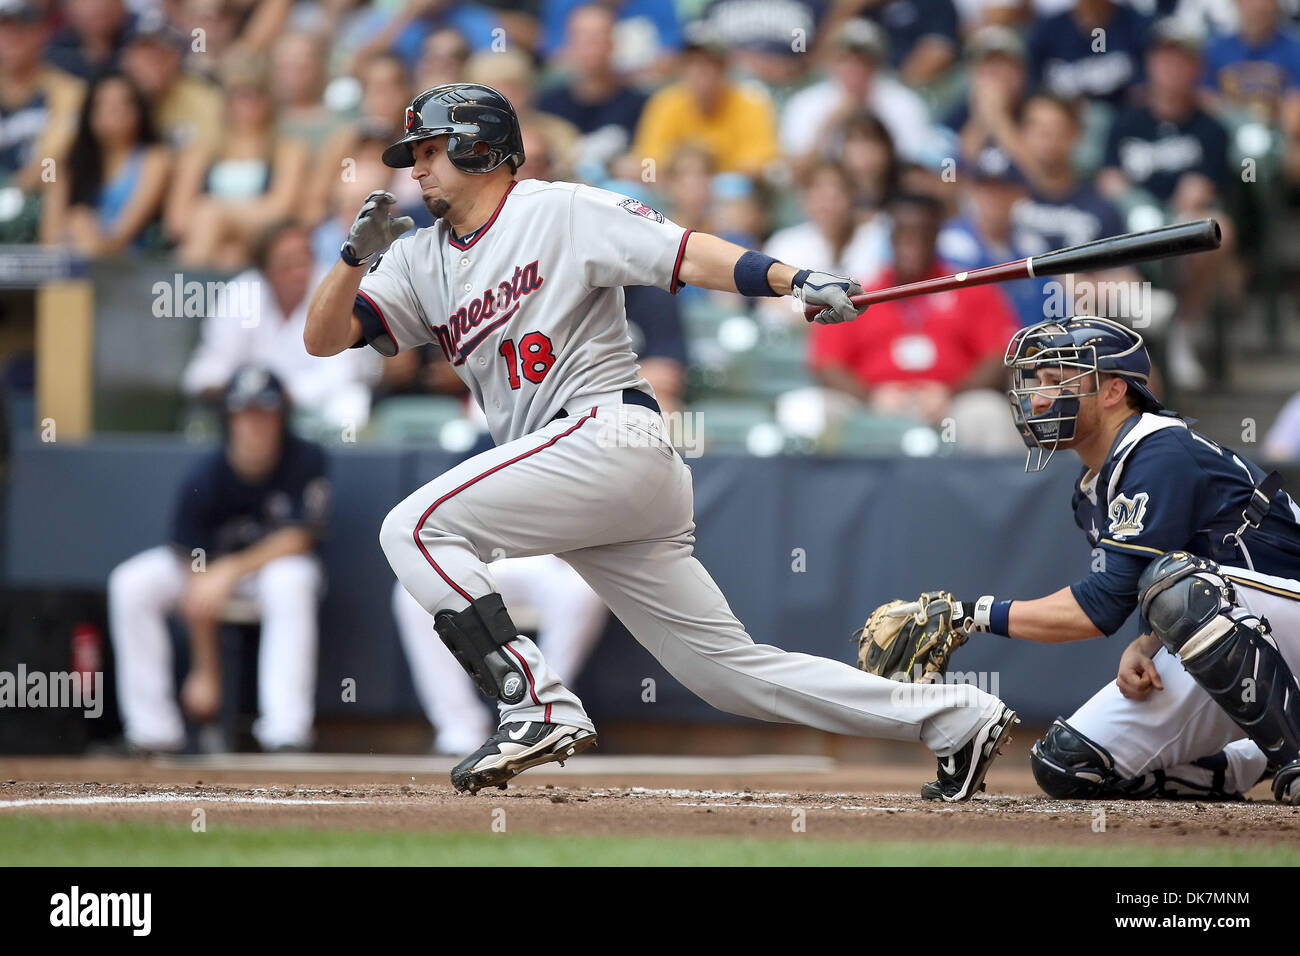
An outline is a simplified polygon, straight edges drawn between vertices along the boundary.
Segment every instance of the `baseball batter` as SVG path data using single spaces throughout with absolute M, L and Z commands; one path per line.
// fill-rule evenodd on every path
M 1033 771 L 1044 792 L 1057 797 L 1158 797 L 1239 798 L 1272 770 L 1275 799 L 1300 805 L 1300 631 L 1300 510 L 1273 474 L 1193 430 L 1186 420 L 1164 408 L 1147 385 L 1152 365 L 1141 336 L 1118 323 L 1095 317 L 1076 317 L 1064 322 L 1047 322 L 1019 331 L 1009 345 L 1005 363 L 1013 370 L 1012 408 L 1030 454 L 1026 469 L 1040 470 L 1059 448 L 1073 449 L 1084 463 L 1072 502 L 1076 520 L 1094 550 L 1090 574 L 1066 588 L 1034 600 L 999 600 L 991 594 L 963 605 L 972 609 L 967 628 L 1040 643 L 1076 640 L 1116 632 L 1136 608 L 1142 615 L 1143 632 L 1123 653 L 1116 678 L 1067 719 L 1058 719 L 1030 753 Z
M 947 800 L 966 800 L 976 791 L 1016 717 L 1000 700 L 968 687 L 950 686 L 922 701 L 895 702 L 897 685 L 839 662 L 754 643 L 695 556 L 691 473 L 670 443 L 652 390 L 638 372 L 626 325 L 622 285 L 654 285 L 672 292 L 686 284 L 750 295 L 792 295 L 821 308 L 819 322 L 855 319 L 853 280 L 787 265 L 713 236 L 684 229 L 635 199 L 578 184 L 515 179 L 524 156 L 517 116 L 505 97 L 483 85 L 451 84 L 424 91 L 407 108 L 404 138 L 384 152 L 386 164 L 410 168 L 436 223 L 399 239 L 412 222 L 388 216 L 392 195 L 377 191 L 363 204 L 337 262 L 313 296 L 304 337 L 308 352 L 324 356 L 367 344 L 385 355 L 435 341 L 483 409 L 496 446 L 423 485 L 390 512 L 380 532 L 381 545 L 400 582 L 429 614 L 440 637 L 484 693 L 498 702 L 499 730 L 451 771 L 453 786 L 472 792 L 505 782 L 524 769 L 589 749 L 597 733 L 582 704 L 513 624 L 486 562 L 496 557 L 556 553 L 579 572 L 631 632 L 677 680 L 719 709 L 764 720 L 798 723 L 837 733 L 921 741 L 940 756 L 938 785 Z

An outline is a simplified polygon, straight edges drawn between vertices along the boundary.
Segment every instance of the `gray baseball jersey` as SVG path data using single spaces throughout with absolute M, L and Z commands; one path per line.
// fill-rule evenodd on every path
M 639 201 L 586 185 L 525 180 L 514 183 L 490 219 L 470 237 L 456 237 L 445 219 L 396 241 L 361 280 L 357 309 L 368 342 L 385 356 L 429 342 L 437 344 L 485 413 L 493 439 L 499 443 L 533 432 L 568 404 L 580 404 L 582 396 L 635 388 L 651 393 L 650 386 L 639 376 L 626 320 L 622 285 L 653 285 L 675 292 L 688 232 Z
M 435 341 L 486 412 L 497 445 L 432 479 L 392 509 L 380 530 L 380 544 L 402 585 L 426 612 L 459 611 L 499 589 L 488 562 L 501 558 L 555 553 L 577 570 L 632 633 L 682 684 L 722 710 L 767 720 L 802 723 L 832 732 L 923 741 L 937 752 L 954 751 L 999 715 L 1000 702 L 976 688 L 945 684 L 924 695 L 899 695 L 901 685 L 837 662 L 753 642 L 694 553 L 692 472 L 671 445 L 665 420 L 652 408 L 623 400 L 626 389 L 651 390 L 637 372 L 626 321 L 621 285 L 652 285 L 675 290 L 689 232 L 638 201 L 582 185 L 523 181 L 512 186 L 490 219 L 470 237 L 455 237 L 444 222 L 395 242 L 361 284 L 356 306 L 366 341 L 385 354 Z M 523 700 L 498 706 L 502 725 L 537 721 L 594 730 L 584 708 L 525 635 L 505 645 L 527 683 Z

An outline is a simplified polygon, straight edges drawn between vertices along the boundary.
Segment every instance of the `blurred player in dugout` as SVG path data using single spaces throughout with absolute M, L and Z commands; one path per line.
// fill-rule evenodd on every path
M 258 665 L 258 711 L 252 732 L 264 750 L 293 750 L 309 748 L 314 711 L 318 604 L 324 577 L 314 550 L 328 523 L 330 491 L 323 448 L 293 436 L 287 429 L 289 406 L 284 385 L 266 368 L 246 366 L 237 370 L 223 392 L 224 440 L 222 447 L 203 459 L 180 486 L 170 541 L 129 558 L 110 573 L 108 584 L 109 622 L 116 661 L 118 693 L 128 748 L 155 751 L 180 751 L 186 741 L 181 709 L 199 724 L 212 720 L 220 711 L 222 682 L 218 631 L 231 598 L 250 600 L 259 612 L 261 631 Z M 167 617 L 178 612 L 187 627 L 191 664 L 177 703 Z

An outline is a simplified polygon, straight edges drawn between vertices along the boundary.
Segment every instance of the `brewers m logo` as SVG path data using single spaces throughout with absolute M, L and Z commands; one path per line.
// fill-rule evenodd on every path
M 1121 494 L 1116 496 L 1110 504 L 1108 514 L 1110 520 L 1109 531 L 1113 538 L 1118 541 L 1140 534 L 1144 529 L 1144 520 L 1149 498 L 1147 493 L 1141 492 L 1130 499 Z

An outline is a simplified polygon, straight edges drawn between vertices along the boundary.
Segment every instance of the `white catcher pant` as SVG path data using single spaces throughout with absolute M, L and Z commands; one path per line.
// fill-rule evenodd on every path
M 549 554 L 530 557 L 504 559 L 490 564 L 490 573 L 509 608 L 530 607 L 538 615 L 537 644 L 562 683 L 571 684 L 577 677 L 603 631 L 608 612 L 603 602 L 567 563 Z M 475 750 L 492 730 L 483 696 L 434 631 L 432 618 L 398 582 L 393 589 L 393 611 L 421 706 L 437 733 L 434 749 L 444 753 L 461 753 Z
M 948 685 L 929 695 L 899 698 L 897 683 L 867 674 L 847 664 L 753 642 L 694 553 L 692 473 L 668 443 L 663 417 L 639 406 L 622 406 L 617 395 L 590 399 L 591 407 L 466 461 L 414 492 L 390 512 L 381 529 L 380 542 L 399 580 L 425 611 L 460 610 L 497 588 L 486 560 L 556 552 L 575 568 L 643 646 L 681 683 L 718 709 L 763 720 L 796 723 L 835 733 L 920 741 L 942 755 L 961 747 L 997 708 L 997 699 L 972 687 Z M 594 729 L 582 706 L 529 639 L 521 637 L 506 647 L 522 662 L 530 692 L 519 705 L 500 707 L 500 723 L 540 719 Z
M 1129 779 L 1154 770 L 1195 778 L 1198 772 L 1187 766 L 1191 761 L 1225 750 L 1228 762 L 1225 786 L 1231 792 L 1245 792 L 1258 782 L 1266 767 L 1265 755 L 1187 672 L 1176 657 L 1163 648 L 1153 658 L 1164 687 L 1141 702 L 1125 699 L 1114 681 L 1105 686 L 1067 720 L 1070 725 L 1111 752 L 1119 774 Z M 1221 572 L 1235 584 L 1239 605 L 1248 613 L 1269 620 L 1274 641 L 1294 674 L 1300 674 L 1300 581 L 1264 575 L 1242 568 L 1222 566 Z
M 170 749 L 183 744 L 183 721 L 173 680 L 173 658 L 166 618 L 177 608 L 191 571 L 170 546 L 159 546 L 136 555 L 114 568 L 108 579 L 109 625 L 116 663 L 119 704 L 127 740 L 143 747 Z M 262 747 L 310 745 L 313 720 L 317 648 L 317 608 L 323 580 L 318 561 L 307 554 L 277 558 L 239 581 L 236 593 L 257 602 L 261 615 L 258 673 L 259 715 L 252 729 Z

